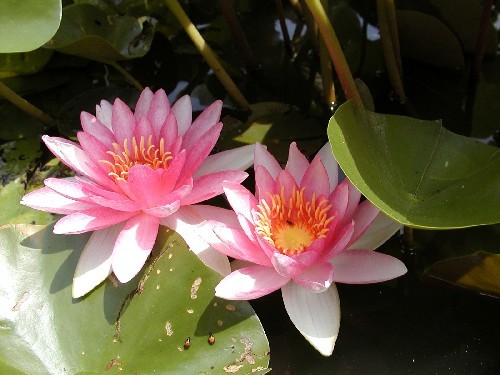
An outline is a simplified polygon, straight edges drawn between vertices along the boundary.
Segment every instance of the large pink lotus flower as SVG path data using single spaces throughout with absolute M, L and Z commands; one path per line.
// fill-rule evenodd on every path
M 284 171 L 272 156 L 260 145 L 256 145 L 254 162 L 256 186 L 256 196 L 238 183 L 224 183 L 224 191 L 236 215 L 226 215 L 224 220 L 213 220 L 201 225 L 204 229 L 212 228 L 212 237 L 206 240 L 216 249 L 229 256 L 237 259 L 236 270 L 222 280 L 216 288 L 216 296 L 233 300 L 250 300 L 266 295 L 280 288 L 286 309 L 293 323 L 311 344 L 325 356 L 331 355 L 339 329 L 340 319 L 340 308 L 339 299 L 334 282 L 361 284 L 379 282 L 395 278 L 408 271 L 402 262 L 388 255 L 372 251 L 396 232 L 400 226 L 383 214 L 367 200 L 360 203 L 360 193 L 347 178 L 338 185 L 338 166 L 327 143 L 310 164 L 293 142 L 289 151 L 289 158 Z
M 45 144 L 61 161 L 76 172 L 76 177 L 64 179 L 49 178 L 44 181 L 46 186 L 23 197 L 21 203 L 36 209 L 64 215 L 55 225 L 54 234 L 73 234 L 94 231 L 80 257 L 73 281 L 73 298 L 83 296 L 106 278 L 113 272 L 120 282 L 127 282 L 141 270 L 155 242 L 160 224 L 178 231 L 205 263 L 223 274 L 230 273 L 228 258 L 211 248 L 196 235 L 195 227 L 208 218 L 219 217 L 223 211 L 219 208 L 195 204 L 222 193 L 223 180 L 238 184 L 248 176 L 243 170 L 253 163 L 253 145 L 210 155 L 223 126 L 219 121 L 222 105 L 220 100 L 209 106 L 193 123 L 191 103 L 189 96 L 182 97 L 171 107 L 165 92 L 159 89 L 155 94 L 148 88 L 142 92 L 133 113 L 119 98 L 112 105 L 105 100 L 96 106 L 96 116 L 82 111 L 81 118 L 82 130 L 77 135 L 79 144 L 57 137 L 42 136 Z

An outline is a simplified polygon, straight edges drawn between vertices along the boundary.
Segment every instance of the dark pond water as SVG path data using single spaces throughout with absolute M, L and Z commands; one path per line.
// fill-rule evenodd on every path
M 273 374 L 462 374 L 500 374 L 500 300 L 471 293 L 423 283 L 417 280 L 408 280 L 413 276 L 408 276 L 396 284 L 350 285 L 338 285 L 342 314 L 340 330 L 333 355 L 327 358 L 316 352 L 300 334 L 291 323 L 285 310 L 279 291 L 251 303 L 261 320 L 268 336 L 271 348 L 271 366 Z

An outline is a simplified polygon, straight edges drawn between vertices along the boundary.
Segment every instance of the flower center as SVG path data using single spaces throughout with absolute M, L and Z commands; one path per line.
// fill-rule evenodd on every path
M 100 160 L 100 162 L 109 167 L 110 172 L 107 174 L 116 180 L 127 180 L 128 172 L 131 167 L 135 165 L 146 165 L 154 169 L 166 168 L 172 159 L 171 152 L 164 150 L 164 139 L 161 137 L 158 148 L 152 141 L 152 135 L 150 135 L 146 144 L 145 139 L 142 135 L 139 141 L 134 136 L 129 144 L 129 140 L 125 139 L 122 146 L 117 143 L 112 143 L 114 151 L 107 151 L 107 154 L 111 155 L 114 160 L 113 162 L 106 160 Z
M 310 201 L 306 201 L 304 197 L 304 188 L 298 190 L 294 186 L 290 199 L 286 200 L 284 194 L 284 190 L 283 186 L 279 194 L 270 195 L 270 206 L 263 198 L 257 208 L 255 225 L 257 233 L 282 253 L 288 256 L 304 252 L 311 244 L 316 239 L 325 237 L 329 230 L 328 225 L 334 219 L 334 215 L 329 214 L 330 208 L 332 207 L 327 199 L 319 199 L 314 193 Z

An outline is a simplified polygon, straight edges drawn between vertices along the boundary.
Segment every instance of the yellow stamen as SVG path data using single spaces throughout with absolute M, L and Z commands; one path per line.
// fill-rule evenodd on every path
M 131 167 L 135 165 L 146 165 L 154 169 L 164 168 L 166 169 L 173 158 L 170 151 L 165 151 L 165 142 L 163 138 L 159 140 L 159 148 L 154 144 L 152 135 L 150 135 L 146 143 L 143 135 L 138 141 L 135 136 L 131 140 L 125 139 L 122 147 L 117 143 L 112 143 L 113 151 L 110 150 L 106 152 L 113 158 L 112 162 L 108 160 L 99 160 L 110 169 L 108 175 L 112 177 L 117 181 L 119 180 L 123 181 L 127 181 L 128 172 Z
M 314 192 L 309 202 L 305 200 L 304 193 L 304 188 L 298 190 L 295 186 L 288 201 L 285 198 L 284 187 L 281 187 L 280 193 L 271 195 L 267 201 L 263 199 L 257 207 L 258 211 L 255 212 L 256 218 L 256 230 L 259 235 L 282 253 L 289 256 L 306 251 L 313 241 L 317 239 L 326 237 L 329 230 L 329 224 L 334 218 L 334 214 L 330 213 L 331 206 L 328 200 L 324 198 L 320 200 Z

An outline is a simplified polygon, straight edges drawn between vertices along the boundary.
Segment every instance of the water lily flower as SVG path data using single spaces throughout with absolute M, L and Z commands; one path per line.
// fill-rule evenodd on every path
M 347 178 L 338 184 L 338 167 L 328 143 L 324 146 L 310 163 L 294 144 L 290 145 L 288 162 L 283 170 L 278 163 L 263 146 L 256 144 L 254 166 L 255 170 L 256 192 L 255 196 L 240 184 L 232 182 L 224 183 L 224 191 L 236 215 L 226 215 L 224 220 L 212 220 L 200 226 L 213 229 L 212 236 L 206 239 L 214 248 L 235 259 L 239 266 L 218 284 L 215 291 L 216 296 L 232 300 L 251 300 L 268 294 L 281 288 L 284 304 L 289 316 L 296 327 L 315 348 L 325 356 L 332 355 L 340 324 L 340 304 L 335 282 L 355 284 L 375 283 L 395 278 L 407 272 L 403 263 L 395 258 L 372 250 L 384 242 L 397 231 L 400 225 L 383 214 L 368 200 L 360 201 L 360 193 Z
M 80 256 L 73 282 L 73 298 L 84 296 L 113 272 L 120 282 L 124 283 L 130 280 L 141 270 L 155 242 L 161 224 L 181 234 L 189 245 L 207 265 L 224 274 L 230 273 L 228 258 L 214 250 L 197 236 L 195 227 L 204 220 L 225 214 L 220 208 L 196 204 L 223 193 L 223 181 L 239 183 L 248 176 L 244 171 L 253 163 L 253 146 L 246 146 L 210 155 L 223 126 L 219 120 L 222 106 L 221 101 L 216 101 L 206 109 L 192 122 L 192 108 L 189 96 L 182 97 L 171 107 L 164 90 L 153 92 L 147 87 L 139 97 L 134 112 L 119 98 L 112 104 L 103 100 L 96 107 L 96 116 L 86 112 L 81 113 L 82 130 L 77 135 L 79 144 L 58 137 L 42 136 L 44 143 L 62 162 L 77 173 L 73 178 L 49 178 L 44 181 L 45 187 L 23 196 L 21 203 L 36 209 L 64 215 L 54 226 L 54 234 L 74 234 L 94 231 Z

